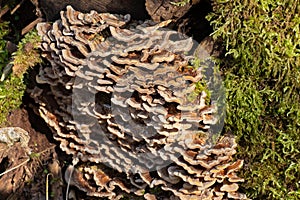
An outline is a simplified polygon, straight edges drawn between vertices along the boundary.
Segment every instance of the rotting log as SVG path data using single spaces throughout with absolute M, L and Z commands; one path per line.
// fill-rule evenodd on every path
M 105 12 L 121 14 L 130 14 L 134 18 L 143 20 L 150 17 L 147 13 L 145 6 L 145 0 L 63 0 L 65 1 L 57 0 L 39 0 L 39 6 L 41 10 L 44 14 L 47 20 L 48 21 L 52 21 L 59 18 L 59 12 L 64 9 L 67 5 L 71 5 L 75 9 L 82 12 L 88 12 L 91 10 L 95 10 L 98 12 Z
M 192 2 L 188 3 L 187 2 L 184 6 L 180 6 L 173 4 L 182 1 L 180 0 L 146 0 L 145 6 L 146 6 L 147 11 L 151 17 L 153 21 L 158 22 L 165 20 L 173 19 L 175 20 L 184 16 L 192 6 Z
M 106 12 L 116 14 L 130 14 L 132 18 L 140 20 L 151 19 L 157 22 L 171 19 L 174 21 L 168 27 L 193 37 L 198 41 L 200 41 L 208 35 L 211 30 L 205 16 L 210 10 L 210 4 L 205 0 L 192 0 L 184 6 L 177 6 L 172 4 L 172 2 L 178 3 L 180 0 L 107 0 L 67 0 L 63 1 L 53 0 L 30 0 L 36 5 L 38 13 L 42 13 L 46 21 L 53 21 L 59 18 L 59 14 L 61 10 L 65 10 L 66 6 L 70 5 L 80 12 L 89 12 L 94 10 L 100 13 Z
M 91 10 L 95 10 L 98 12 L 106 12 L 120 14 L 130 14 L 135 19 L 139 19 L 143 20 L 149 18 L 157 22 L 165 20 L 172 19 L 176 20 L 180 18 L 185 15 L 192 6 L 200 2 L 200 0 L 193 0 L 183 6 L 177 6 L 172 3 L 177 3 L 182 0 L 90 0 L 67 0 L 63 1 L 55 0 L 39 0 L 38 3 L 41 10 L 46 17 L 47 21 L 53 21 L 59 17 L 59 12 L 64 9 L 67 5 L 71 5 L 73 7 L 77 10 L 83 12 L 88 12 Z M 38 0 L 31 0 L 36 2 Z

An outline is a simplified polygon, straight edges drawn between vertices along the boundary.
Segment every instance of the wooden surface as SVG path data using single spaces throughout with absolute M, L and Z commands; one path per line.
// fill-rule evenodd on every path
M 183 1 L 181 0 L 146 0 L 146 4 L 145 5 L 147 10 L 153 21 L 158 22 L 171 19 L 176 20 L 180 18 L 185 15 L 192 6 L 192 3 L 188 3 L 184 6 L 177 6 L 171 3 Z
M 95 10 L 99 12 L 107 12 L 121 14 L 131 14 L 132 18 L 137 19 L 141 19 L 143 20 L 151 17 L 147 13 L 145 6 L 145 0 L 39 0 L 39 7 L 46 17 L 47 21 L 52 21 L 59 18 L 59 12 L 64 9 L 68 5 L 72 5 L 73 8 L 82 12 L 88 12 L 91 10 Z

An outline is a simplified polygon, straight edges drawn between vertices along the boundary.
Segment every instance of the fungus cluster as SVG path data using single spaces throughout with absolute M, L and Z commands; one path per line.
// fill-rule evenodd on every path
M 168 23 L 167 21 L 156 24 L 150 21 L 140 22 L 130 20 L 129 14 L 125 16 L 92 11 L 86 14 L 79 12 L 68 6 L 65 11 L 61 11 L 61 18 L 52 24 L 40 23 L 37 27 L 39 34 L 42 38 L 41 49 L 50 64 L 40 68 L 36 79 L 37 85 L 28 91 L 37 104 L 37 111 L 53 131 L 54 138 L 60 142 L 60 148 L 80 161 L 74 166 L 70 166 L 66 171 L 65 180 L 90 195 L 111 199 L 120 199 L 125 194 L 138 195 L 150 200 L 163 198 L 172 199 L 242 199 L 247 197 L 238 192 L 238 183 L 244 180 L 236 176 L 236 171 L 241 168 L 243 161 L 232 162 L 232 156 L 235 152 L 236 144 L 233 137 L 224 136 L 215 143 L 210 142 L 210 127 L 217 122 L 213 114 L 217 111 L 214 106 L 207 103 L 207 95 L 205 91 L 195 94 L 195 84 L 203 78 L 201 68 L 195 69 L 190 65 L 195 47 L 192 39 L 179 34 L 174 31 L 163 29 Z M 166 193 L 153 192 L 153 188 L 159 188 Z

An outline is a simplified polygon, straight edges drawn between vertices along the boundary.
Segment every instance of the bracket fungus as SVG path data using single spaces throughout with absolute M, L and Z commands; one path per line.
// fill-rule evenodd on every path
M 208 199 L 247 198 L 238 192 L 237 182 L 244 181 L 236 176 L 236 171 L 242 167 L 242 160 L 232 162 L 232 156 L 235 152 L 236 144 L 233 137 L 223 136 L 216 144 L 209 142 L 209 127 L 216 122 L 214 117 L 215 109 L 213 105 L 206 104 L 206 91 L 198 92 L 196 98 L 188 98 L 194 92 L 196 83 L 203 78 L 201 68 L 196 69 L 190 66 L 190 62 L 193 57 L 189 52 L 194 50 L 195 46 L 191 38 L 180 35 L 174 31 L 163 29 L 170 21 L 157 24 L 151 21 L 140 22 L 131 20 L 129 15 L 117 15 L 92 11 L 86 14 L 79 12 L 68 6 L 65 11 L 60 11 L 61 19 L 52 23 L 40 23 L 37 27 L 39 34 L 42 38 L 41 49 L 50 64 L 40 68 L 36 78 L 37 86 L 28 90 L 37 105 L 36 109 L 40 115 L 52 129 L 54 138 L 59 141 L 61 149 L 80 161 L 76 165 L 67 168 L 65 175 L 67 181 L 89 195 L 112 199 L 119 199 L 125 194 L 141 195 L 146 199 Z M 151 190 L 158 187 L 167 192 L 157 194 Z

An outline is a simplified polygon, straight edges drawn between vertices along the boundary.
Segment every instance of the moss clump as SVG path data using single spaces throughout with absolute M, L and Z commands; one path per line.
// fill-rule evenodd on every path
M 0 25 L 0 70 L 2 70 L 2 69 L 5 65 L 7 61 L 8 57 L 8 52 L 5 50 L 6 46 L 6 42 L 7 41 L 3 40 L 3 37 L 9 33 L 9 23 L 7 22 L 1 22 Z
M 27 69 L 36 65 L 37 64 L 42 62 L 42 60 L 39 53 L 37 49 L 38 49 L 39 45 L 40 45 L 41 39 L 36 30 L 33 30 L 26 34 L 24 38 L 19 42 L 17 51 L 13 53 L 13 74 L 19 77 L 23 75 L 27 70 Z
M 181 0 L 183 1 L 175 2 L 169 2 L 173 5 L 178 6 L 182 6 L 182 7 L 190 3 L 190 0 Z
M 21 105 L 22 101 L 22 97 L 25 90 L 25 85 L 23 82 L 23 78 L 21 77 L 10 76 L 5 80 L 1 82 L 0 83 L 0 125 L 3 126 L 6 121 L 6 118 L 9 112 L 17 108 Z M 4 38 L 9 32 L 9 23 L 5 22 L 1 22 L 3 23 L 0 23 L 0 70 L 2 73 L 5 67 L 9 66 L 9 54 L 6 49 L 6 41 Z
M 4 124 L 7 114 L 12 110 L 18 107 L 21 103 L 21 101 L 25 87 L 23 84 L 22 80 L 19 79 L 14 77 L 10 77 L 10 78 L 3 82 L 0 82 L 0 124 Z M 9 32 L 9 23 L 5 22 L 1 22 L 3 23 L 0 23 L 0 71 L 2 71 L 7 64 L 9 59 L 9 57 L 8 53 L 6 49 L 6 41 L 4 40 L 4 36 L 6 36 Z
M 9 112 L 13 110 L 18 108 L 22 103 L 22 98 L 26 87 L 23 78 L 25 73 L 28 68 L 33 66 L 42 61 L 41 60 L 39 52 L 36 50 L 41 40 L 36 31 L 32 31 L 26 34 L 24 38 L 20 40 L 19 31 L 13 32 L 18 28 L 14 26 L 14 20 L 11 19 L 15 19 L 19 16 L 15 14 L 9 16 L 9 13 L 6 13 L 4 17 L 12 23 L 3 21 L 3 19 L 0 19 L 0 126 L 9 125 L 9 122 L 6 122 L 6 118 Z M 12 43 L 18 43 L 18 47 L 17 51 L 12 54 L 8 53 L 6 46 L 8 37 Z M 5 7 L 14 8 L 18 2 L 14 0 L 8 0 L 1 6 Z M 13 70 L 13 74 L 11 74 L 11 70 Z
M 200 59 L 196 57 L 191 61 L 189 68 L 187 69 L 190 70 L 196 70 L 201 67 L 203 68 L 201 72 L 203 73 L 203 78 L 195 84 L 195 90 L 191 93 L 188 96 L 188 100 L 191 102 L 195 101 L 199 95 L 203 92 L 205 92 L 207 96 L 206 95 L 205 101 L 206 99 L 206 104 L 210 104 L 211 98 L 211 92 L 209 89 L 207 82 L 207 78 L 205 75 L 206 70 L 209 68 L 209 67 L 206 60 Z
M 300 199 L 300 142 L 299 138 L 300 134 L 300 47 L 300 4 L 299 0 L 291 1 L 286 0 L 234 1 L 214 0 L 212 4 L 213 10 L 207 17 L 214 29 L 212 36 L 216 39 L 221 39 L 227 52 L 221 60 L 220 67 L 223 71 L 225 85 L 227 92 L 227 115 L 225 131 L 233 132 L 238 137 L 239 147 L 237 156 L 247 161 L 242 175 L 247 180 L 242 186 L 250 198 L 259 199 Z
M 6 117 L 11 110 L 17 109 L 21 105 L 22 101 L 23 94 L 25 90 L 25 85 L 23 82 L 22 78 L 11 76 L 3 82 L 0 83 L 0 125 L 5 125 L 2 123 L 6 122 Z

